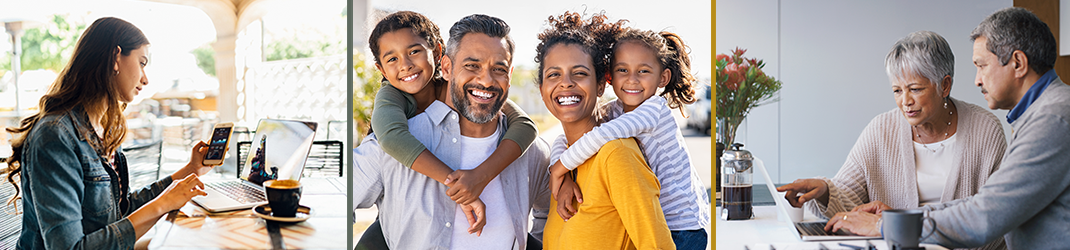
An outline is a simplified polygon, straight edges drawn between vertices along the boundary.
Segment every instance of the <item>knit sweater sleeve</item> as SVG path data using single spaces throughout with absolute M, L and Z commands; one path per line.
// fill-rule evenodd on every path
M 969 131 L 965 131 L 976 138 L 972 145 L 965 145 L 972 148 L 965 154 L 970 157 L 975 157 L 979 159 L 977 173 L 978 183 L 974 184 L 977 188 L 968 196 L 975 194 L 978 189 L 985 184 L 989 176 L 997 170 L 1002 162 L 1007 145 L 1005 132 L 998 118 L 993 114 L 976 105 L 965 103 L 973 114 L 971 122 L 974 127 Z M 961 166 L 964 167 L 975 167 L 973 166 Z M 964 196 L 955 198 L 964 198 Z
M 874 118 L 865 128 L 856 141 L 843 165 L 834 178 L 818 177 L 824 180 L 828 188 L 829 199 L 827 204 L 822 204 L 816 200 L 807 201 L 807 206 L 813 211 L 825 218 L 831 217 L 837 213 L 849 211 L 855 207 L 872 201 L 869 195 L 870 181 L 868 168 L 874 163 L 869 159 L 875 158 L 871 155 L 888 150 L 881 150 L 882 144 L 879 139 L 886 133 L 890 133 L 894 124 L 886 113 Z
M 847 212 L 859 205 L 866 204 L 869 200 L 866 174 L 864 167 L 860 164 L 851 161 L 851 155 L 848 160 L 834 178 L 830 179 L 829 178 L 819 177 L 827 184 L 829 195 L 829 201 L 826 205 L 816 200 L 807 201 L 807 204 L 812 211 L 818 211 L 822 218 L 826 219 L 840 212 Z
M 959 111 L 960 118 L 958 135 L 966 140 L 960 141 L 960 146 L 965 148 L 961 152 L 960 160 L 958 164 L 959 172 L 954 181 L 950 180 L 945 188 L 945 192 L 952 192 L 943 196 L 940 202 L 947 202 L 972 196 L 984 186 L 991 174 L 998 170 L 1003 158 L 1007 145 L 1003 128 L 998 118 L 990 112 L 979 106 L 953 99 Z M 1007 248 L 1004 238 L 1000 237 L 995 240 L 977 248 L 971 248 L 978 250 L 1003 250 Z

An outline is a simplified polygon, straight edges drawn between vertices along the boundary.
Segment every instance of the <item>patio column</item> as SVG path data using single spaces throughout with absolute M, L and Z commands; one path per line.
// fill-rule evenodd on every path
M 216 40 L 213 46 L 215 52 L 216 68 L 216 75 L 219 81 L 219 94 L 217 97 L 217 109 L 220 115 L 220 122 L 232 122 L 241 120 L 238 110 L 238 97 L 239 91 L 236 86 L 237 80 L 235 56 L 236 40 L 236 36 L 233 32 L 229 34 L 218 34 Z
M 237 47 L 237 35 L 250 23 L 260 18 L 272 2 L 277 2 L 281 0 L 146 0 L 154 2 L 170 3 L 195 7 L 205 12 L 212 21 L 216 31 L 216 41 L 213 45 L 216 63 L 216 72 L 219 83 L 219 94 L 217 98 L 217 109 L 219 113 L 220 122 L 234 122 L 246 119 L 239 112 L 239 94 L 245 90 L 238 90 L 238 79 L 241 75 L 238 70 L 245 70 L 237 68 L 237 60 L 235 51 Z

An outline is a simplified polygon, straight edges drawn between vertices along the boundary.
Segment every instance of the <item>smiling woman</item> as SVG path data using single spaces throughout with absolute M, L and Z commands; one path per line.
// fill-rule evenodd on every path
M 657 178 L 647 165 L 636 141 L 632 138 L 612 140 L 600 148 L 598 153 L 576 168 L 574 174 L 564 178 L 575 178 L 575 185 L 583 191 L 583 206 L 579 209 L 563 206 L 560 198 L 551 201 L 551 212 L 548 216 L 543 239 L 544 249 L 673 249 L 674 245 L 661 207 L 658 201 L 659 186 Z M 584 21 L 578 13 L 567 12 L 559 16 L 550 18 L 551 28 L 539 34 L 540 41 L 536 61 L 539 65 L 538 82 L 543 101 L 550 112 L 561 121 L 565 139 L 554 142 L 572 144 L 598 124 L 595 115 L 599 97 L 604 93 L 608 58 L 604 56 L 609 52 L 605 42 L 610 40 L 612 34 L 601 31 L 608 31 L 613 24 L 604 23 L 606 17 L 601 14 Z M 572 214 L 566 224 L 562 214 Z

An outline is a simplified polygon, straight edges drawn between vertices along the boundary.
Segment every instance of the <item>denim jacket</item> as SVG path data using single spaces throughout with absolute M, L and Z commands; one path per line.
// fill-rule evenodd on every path
M 42 117 L 30 131 L 22 151 L 22 163 L 21 184 L 23 192 L 22 204 L 24 208 L 22 230 L 17 249 L 132 249 L 137 238 L 133 226 L 126 216 L 153 199 L 165 189 L 173 180 L 168 176 L 142 189 L 131 192 L 128 187 L 128 175 L 126 159 L 119 149 L 115 153 L 115 169 L 109 166 L 106 158 L 97 154 L 83 135 L 93 135 L 87 115 L 81 106 L 77 106 L 66 112 Z

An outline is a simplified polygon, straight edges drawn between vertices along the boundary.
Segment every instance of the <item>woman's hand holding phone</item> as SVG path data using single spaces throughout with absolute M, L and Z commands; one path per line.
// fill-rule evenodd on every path
M 202 160 L 207 152 L 208 150 L 208 146 L 205 142 L 201 141 L 192 148 L 190 161 L 181 169 L 172 174 L 172 179 L 177 181 L 183 179 L 191 174 L 196 174 L 200 176 L 205 174 L 215 167 L 212 165 L 204 165 Z
M 230 139 L 233 129 L 233 123 L 219 123 L 214 126 L 212 134 L 208 144 L 208 151 L 200 157 L 195 159 L 203 159 L 201 162 L 202 165 L 220 165 L 222 164 L 230 145 Z

